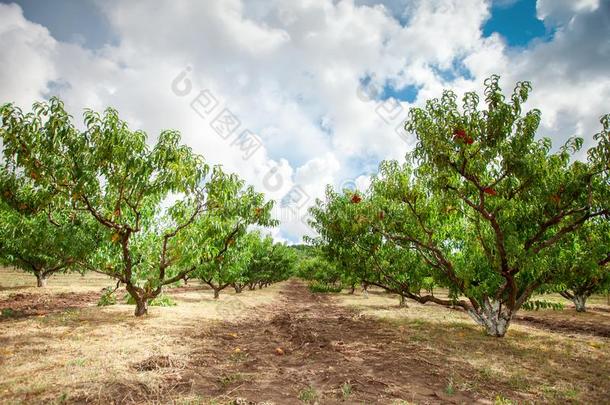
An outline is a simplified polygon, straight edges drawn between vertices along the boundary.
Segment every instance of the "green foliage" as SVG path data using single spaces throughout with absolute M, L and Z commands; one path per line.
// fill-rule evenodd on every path
M 109 108 L 102 115 L 88 109 L 84 115 L 85 131 L 79 131 L 60 100 L 53 98 L 47 103 L 35 103 L 32 113 L 25 114 L 11 103 L 0 107 L 1 120 L 0 137 L 5 164 L 3 183 L 12 186 L 5 199 L 28 194 L 36 209 L 45 200 L 52 208 L 69 206 L 68 217 L 79 214 L 93 224 L 97 247 L 79 265 L 104 273 L 121 281 L 138 304 L 160 295 L 163 285 L 173 284 L 195 270 L 194 264 L 208 263 L 222 256 L 231 241 L 243 235 L 249 225 L 269 226 L 275 223 L 270 217 L 272 202 L 265 202 L 263 195 L 246 186 L 236 175 L 224 173 L 220 167 L 209 168 L 202 157 L 180 142 L 180 134 L 175 131 L 162 131 L 153 147 L 149 146 L 146 133 L 139 131 L 131 131 L 115 110 Z M 145 314 L 145 307 L 136 308 L 136 315 Z
M 315 255 L 301 260 L 298 265 L 297 270 L 297 275 L 306 280 L 314 280 L 322 284 L 335 284 L 340 282 L 342 274 L 341 270 L 332 262 L 319 255 Z
M 499 395 L 495 397 L 494 401 L 494 405 L 513 405 L 518 403 L 516 402 L 515 402 L 501 395 Z
M 151 306 L 166 307 L 177 306 L 177 304 L 175 300 L 170 296 L 168 295 L 162 294 L 158 296 L 149 301 L 149 305 Z
M 455 384 L 452 377 L 450 377 L 445 388 L 445 393 L 450 396 L 455 394 Z
M 115 305 L 117 302 L 115 291 L 113 288 L 109 287 L 105 288 L 103 293 L 97 303 L 97 306 L 106 306 Z
M 158 296 L 147 301 L 148 305 L 151 306 L 166 307 L 177 306 L 176 301 L 169 295 L 162 294 Z M 131 295 L 127 294 L 124 299 L 126 304 L 135 305 L 136 303 L 135 299 Z
M 296 260 L 296 256 L 293 250 L 282 244 L 274 243 L 270 236 L 262 237 L 260 232 L 255 231 L 243 234 L 237 241 L 231 242 L 222 256 L 218 257 L 215 261 L 196 266 L 195 276 L 202 280 L 214 289 L 222 290 L 229 285 L 237 285 L 241 287 L 248 285 L 252 286 L 257 285 L 262 286 L 284 280 L 292 274 Z
M 322 282 L 317 281 L 313 281 L 308 284 L 309 290 L 313 293 L 338 293 L 342 291 L 342 285 L 327 284 Z
M 133 296 L 128 293 L 123 297 L 123 301 L 127 304 L 130 305 L 134 305 L 136 304 L 136 300 Z M 150 305 L 150 301 L 146 301 L 149 303 Z
M 73 360 L 72 360 L 67 363 L 68 366 L 72 366 L 83 367 L 86 365 L 87 361 L 85 358 L 78 358 Z
M 579 138 L 572 138 L 556 152 L 552 152 L 550 139 L 535 137 L 541 117 L 539 110 L 521 111 L 531 89 L 528 82 L 519 82 L 507 100 L 499 85 L 499 77 L 493 76 L 485 82 L 485 109 L 479 109 L 479 96 L 475 93 L 466 93 L 459 108 L 456 94 L 446 90 L 440 99 L 429 100 L 424 107 L 411 109 L 405 128 L 415 135 L 417 143 L 413 152 L 407 155 L 404 163 L 384 161 L 366 193 L 327 189 L 325 201 L 318 201 L 311 211 L 312 225 L 320 236 L 309 241 L 339 269 L 357 279 L 386 288 L 422 303 L 431 302 L 447 306 L 461 306 L 493 336 L 503 336 L 515 312 L 542 286 L 560 284 L 566 274 L 557 267 L 557 249 L 574 250 L 566 244 L 580 228 L 597 222 L 607 224 L 610 211 L 608 133 L 610 114 L 602 119 L 603 130 L 596 137 L 599 143 L 589 151 L 587 163 L 573 159 L 583 143 Z M 448 287 L 450 299 L 441 299 L 432 295 L 433 286 Z M 595 246 L 609 246 L 593 240 Z
M 0 313 L 0 316 L 4 318 L 12 318 L 17 316 L 18 314 L 19 313 L 10 308 L 3 308 Z
M 350 397 L 353 391 L 353 387 L 349 381 L 342 384 L 341 389 L 343 399 L 346 400 Z
M 280 243 L 274 243 L 270 235 L 263 238 L 261 236 L 252 238 L 250 247 L 252 254 L 251 260 L 247 263 L 247 267 L 243 276 L 246 283 L 258 283 L 269 284 L 282 281 L 288 278 L 294 273 L 297 260 L 297 254 L 289 247 Z
M 526 310 L 530 310 L 535 311 L 542 309 L 551 309 L 556 311 L 564 309 L 564 305 L 560 303 L 553 302 L 541 300 L 529 300 L 523 304 L 522 308 Z
M 225 389 L 229 386 L 233 384 L 248 381 L 249 377 L 240 373 L 231 373 L 233 374 L 224 375 L 219 381 L 220 385 Z
M 310 386 L 299 392 L 298 399 L 303 402 L 308 403 L 312 403 L 316 402 L 319 398 L 319 395 L 317 391 L 314 387 Z
M 14 266 L 37 276 L 41 282 L 57 272 L 81 271 L 80 263 L 90 257 L 102 235 L 97 232 L 89 218 L 79 213 L 74 212 L 66 201 L 58 200 L 45 204 L 36 200 L 32 187 L 31 181 L 20 179 L 6 167 L 1 167 L 0 172 L 0 202 L 0 264 Z
M 550 292 L 557 292 L 571 299 L 585 299 L 596 293 L 604 293 L 610 291 L 610 222 L 605 218 L 595 218 L 585 224 L 577 230 L 564 238 L 554 249 L 554 253 L 549 259 L 560 275 L 560 283 L 549 283 L 543 286 L 543 290 Z

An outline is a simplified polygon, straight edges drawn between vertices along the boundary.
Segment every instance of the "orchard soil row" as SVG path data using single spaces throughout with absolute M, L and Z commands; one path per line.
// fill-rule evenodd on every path
M 0 271 L 0 403 L 241 403 L 331 403 L 511 403 L 515 402 L 608 403 L 610 364 L 610 312 L 605 297 L 593 297 L 589 313 L 578 313 L 569 306 L 564 311 L 523 311 L 505 339 L 489 338 L 460 311 L 409 303 L 409 308 L 399 308 L 396 296 L 374 289 L 367 298 L 360 294 L 311 294 L 304 283 L 294 279 L 261 290 L 222 294 L 218 301 L 212 300 L 212 292 L 196 284 L 168 290 L 179 305 L 172 307 L 151 307 L 146 319 L 134 319 L 131 305 L 95 306 L 103 288 L 113 283 L 100 275 L 60 275 L 50 280 L 48 289 L 35 289 L 33 277 L 4 269 Z

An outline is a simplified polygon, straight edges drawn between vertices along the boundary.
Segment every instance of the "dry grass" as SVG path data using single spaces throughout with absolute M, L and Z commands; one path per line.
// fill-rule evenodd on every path
M 76 309 L 52 311 L 43 315 L 0 319 L 0 403 L 60 403 L 64 402 L 123 403 L 163 403 L 167 397 L 178 398 L 180 403 L 210 403 L 210 398 L 203 398 L 186 389 L 183 379 L 191 370 L 183 370 L 194 352 L 226 337 L 213 335 L 223 320 L 240 320 L 261 308 L 273 312 L 285 285 L 279 284 L 262 290 L 246 291 L 238 295 L 227 289 L 216 302 L 212 297 L 212 292 L 194 283 L 187 289 L 168 290 L 178 305 L 174 307 L 150 307 L 148 317 L 137 319 L 133 316 L 133 306 L 123 304 L 98 308 L 93 300 Z M 397 326 L 410 346 L 432 363 L 452 372 L 445 391 L 473 392 L 506 404 L 505 397 L 527 402 L 574 403 L 610 403 L 610 339 L 575 331 L 551 331 L 538 324 L 522 323 L 513 325 L 505 339 L 488 338 L 464 313 L 430 305 L 409 304 L 409 308 L 399 308 L 397 297 L 374 290 L 367 300 L 360 295 L 330 294 L 333 302 Z M 45 294 L 49 300 L 68 292 L 87 294 L 100 293 L 102 288 L 115 285 L 111 279 L 98 274 L 53 276 L 45 289 L 36 288 L 34 276 L 4 269 L 0 271 L 0 300 L 7 300 L 13 294 Z M 525 314 L 551 322 L 610 325 L 610 314 L 605 297 L 595 297 L 590 304 L 599 310 L 579 315 L 568 304 L 566 310 L 530 312 Z M 252 376 L 245 371 L 217 375 L 217 385 L 226 387 L 227 399 L 235 386 L 248 386 Z M 202 381 L 214 381 L 210 376 L 196 375 Z M 563 300 L 555 295 L 551 300 Z
M 486 386 L 505 383 L 507 391 L 518 391 L 525 401 L 560 403 L 610 403 L 610 339 L 584 333 L 556 331 L 521 323 L 513 324 L 506 337 L 502 339 L 488 338 L 465 313 L 457 310 L 453 311 L 432 304 L 422 305 L 408 301 L 409 308 L 398 308 L 398 297 L 378 290 L 370 294 L 368 299 L 359 294 L 350 295 L 343 293 L 333 297 L 338 304 L 351 307 L 366 315 L 374 317 L 396 325 L 426 352 L 446 360 L 446 366 L 455 369 L 455 376 L 450 383 L 456 390 L 478 392 L 484 391 Z M 605 297 L 599 296 L 591 300 L 591 307 L 599 310 L 586 313 L 578 313 L 568 305 L 564 311 L 522 311 L 523 315 L 555 321 L 590 322 L 610 325 L 610 315 Z M 560 300 L 560 296 L 550 297 L 545 295 L 544 300 Z M 468 375 L 461 375 L 461 367 L 470 370 Z M 471 375 L 473 367 L 479 375 Z M 500 404 L 504 400 L 500 395 L 497 400 Z
M 35 275 L 10 268 L 0 268 L 0 299 L 5 298 L 15 291 L 33 293 L 44 293 L 77 292 L 98 291 L 103 288 L 117 283 L 112 278 L 96 273 L 90 273 L 83 277 L 79 273 L 63 274 L 58 274 L 54 275 L 49 278 L 47 288 L 37 288 Z
M 273 302 L 282 285 L 275 285 L 265 289 L 243 293 L 238 296 L 232 292 L 222 292 L 219 300 L 213 300 L 211 291 L 200 289 L 195 291 L 172 294 L 178 305 L 173 307 L 149 307 L 149 316 L 139 319 L 133 317 L 133 305 L 117 305 L 99 308 L 93 303 L 88 307 L 33 317 L 0 320 L 0 403 L 33 403 L 70 402 L 82 400 L 103 403 L 111 399 L 118 402 L 136 401 L 139 390 L 149 399 L 157 393 L 160 400 L 167 394 L 168 386 L 167 381 L 180 375 L 176 372 L 197 342 L 197 337 L 209 330 L 221 319 L 238 319 L 250 308 Z M 114 284 L 111 279 L 98 275 L 55 275 L 44 290 L 36 288 L 34 276 L 0 269 L 0 299 L 6 299 L 10 294 L 23 292 L 52 295 L 68 291 L 97 291 Z M 145 367 L 155 359 L 165 359 L 157 363 L 167 367 Z

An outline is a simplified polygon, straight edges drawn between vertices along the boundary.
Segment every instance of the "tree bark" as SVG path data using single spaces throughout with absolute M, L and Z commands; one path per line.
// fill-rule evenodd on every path
M 560 295 L 567 299 L 571 300 L 574 304 L 577 312 L 586 312 L 586 301 L 588 297 L 586 294 L 582 293 L 573 292 L 569 290 L 560 291 Z
M 48 277 L 49 276 L 41 272 L 39 273 L 35 273 L 37 280 L 37 287 L 46 287 L 47 285 Z
M 215 288 L 213 289 L 214 293 L 214 299 L 218 299 L 219 297 L 219 295 L 220 289 Z
M 136 297 L 136 303 L 135 316 L 138 317 L 142 316 L 147 315 L 148 311 L 148 304 L 147 300 L 140 297 Z
M 234 287 L 236 293 L 241 293 L 243 290 L 243 286 L 239 284 L 233 284 L 233 288 Z
M 503 302 L 492 299 L 486 298 L 478 309 L 470 309 L 466 312 L 480 325 L 485 327 L 486 333 L 490 336 L 499 337 L 503 337 L 507 331 L 513 316 L 513 312 L 506 307 Z
M 399 298 L 399 306 L 401 307 L 408 308 L 407 302 L 404 296 L 402 295 L 400 295 Z
M 574 294 L 572 298 L 571 299 L 575 305 L 577 313 L 578 312 L 586 312 L 586 304 L 587 296 L 584 294 Z
M 137 287 L 129 282 L 125 284 L 126 289 L 130 295 L 134 300 L 136 304 L 136 308 L 134 314 L 137 318 L 148 314 L 148 300 L 154 298 L 158 293 L 151 296 L 145 292 L 142 288 Z

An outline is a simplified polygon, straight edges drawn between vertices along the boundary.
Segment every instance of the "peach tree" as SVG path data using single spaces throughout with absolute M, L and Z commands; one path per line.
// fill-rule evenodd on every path
M 61 272 L 83 271 L 82 267 L 77 264 L 89 257 L 96 247 L 102 235 L 96 229 L 92 220 L 87 216 L 72 210 L 69 200 L 54 198 L 38 189 L 30 176 L 23 176 L 21 170 L 13 161 L 0 158 L 3 164 L 0 168 L 0 262 L 33 274 L 37 278 L 37 287 L 44 287 L 51 275 Z
M 466 93 L 459 109 L 456 94 L 446 90 L 441 98 L 428 101 L 425 107 L 412 109 L 405 127 L 417 137 L 417 146 L 403 168 L 396 165 L 386 165 L 385 178 L 375 185 L 385 204 L 400 213 L 389 227 L 380 227 L 380 232 L 403 247 L 415 250 L 468 300 L 463 303 L 468 313 L 493 336 L 504 336 L 514 314 L 543 283 L 557 282 L 560 275 L 550 263 L 549 256 L 554 246 L 591 220 L 606 218 L 609 212 L 603 196 L 608 194 L 601 179 L 607 175 L 607 168 L 595 168 L 592 163 L 572 160 L 583 144 L 581 139 L 572 138 L 556 152 L 551 152 L 551 141 L 547 138 L 536 139 L 540 118 L 539 110 L 521 111 L 531 89 L 529 82 L 518 82 L 508 101 L 503 94 L 496 75 L 485 81 L 485 110 L 479 110 L 479 98 L 475 92 Z
M 238 232 L 231 231 L 230 229 L 237 230 L 240 224 L 224 224 L 225 232 L 229 232 L 231 236 L 226 245 L 222 248 L 221 253 L 212 260 L 206 260 L 201 251 L 196 252 L 192 257 L 194 260 L 193 266 L 195 269 L 193 276 L 199 279 L 213 290 L 214 295 L 214 299 L 218 299 L 221 291 L 230 286 L 236 284 L 242 284 L 248 264 L 251 260 L 253 255 L 252 249 L 253 239 L 256 235 L 246 232 L 245 228 Z
M 17 168 L 17 174 L 32 181 L 39 196 L 50 201 L 68 200 L 74 213 L 83 213 L 93 220 L 104 237 L 91 257 L 79 264 L 87 269 L 107 274 L 122 283 L 136 303 L 135 316 L 146 315 L 148 302 L 160 294 L 163 287 L 186 277 L 195 268 L 182 266 L 186 260 L 180 244 L 182 234 L 196 224 L 205 224 L 216 229 L 230 217 L 241 218 L 240 224 L 259 223 L 258 217 L 244 214 L 244 209 L 231 204 L 233 198 L 243 190 L 243 183 L 235 176 L 225 174 L 220 167 L 210 168 L 202 157 L 180 142 L 180 134 L 175 131 L 163 131 L 151 148 L 147 141 L 147 135 L 141 131 L 131 131 L 115 110 L 109 108 L 102 115 L 88 109 L 84 114 L 84 130 L 78 130 L 60 100 L 53 98 L 49 102 L 35 103 L 32 112 L 26 114 L 13 104 L 5 104 L 0 109 L 2 123 L 0 135 L 5 162 Z M 205 259 L 213 260 L 229 242 L 231 235 L 205 230 L 190 234 L 191 245 L 205 251 Z M 250 192 L 244 201 L 251 205 L 262 202 L 262 195 Z
M 608 116 L 602 117 L 603 131 L 595 137 L 597 145 L 589 151 L 587 162 L 574 159 L 582 144 L 582 139 L 574 138 L 552 153 L 550 138 L 535 138 L 541 118 L 539 110 L 521 111 L 531 89 L 528 82 L 519 82 L 508 99 L 503 95 L 497 75 L 485 81 L 485 109 L 479 109 L 480 100 L 475 92 L 466 93 L 459 108 L 457 96 L 451 91 L 445 91 L 441 98 L 428 101 L 424 107 L 411 109 L 405 128 L 417 138 L 416 147 L 403 164 L 393 161 L 382 162 L 378 176 L 372 182 L 367 201 L 357 194 L 351 197 L 352 208 L 344 202 L 338 207 L 320 205 L 312 212 L 323 242 L 338 254 L 352 256 L 352 263 L 365 263 L 366 253 L 357 259 L 358 253 L 347 243 L 354 238 L 370 250 L 375 243 L 389 243 L 417 257 L 406 256 L 411 264 L 402 271 L 412 274 L 411 282 L 425 277 L 450 288 L 450 300 L 441 300 L 431 295 L 422 295 L 412 288 L 408 297 L 423 303 L 431 301 L 444 306 L 461 307 L 492 336 L 504 336 L 515 313 L 541 286 L 561 283 L 562 273 L 552 263 L 553 249 L 591 221 L 608 221 L 609 209 L 608 177 L 610 156 L 608 144 Z M 355 207 L 364 203 L 367 208 L 359 211 Z
M 560 283 L 545 286 L 545 291 L 556 292 L 573 302 L 578 312 L 586 312 L 586 300 L 593 294 L 606 292 L 610 291 L 610 221 L 601 219 L 588 222 L 575 232 L 567 237 L 558 244 L 550 261 L 561 274 Z
M 425 262 L 413 250 L 405 249 L 384 237 L 378 230 L 381 223 L 388 222 L 387 213 L 370 193 L 362 193 L 345 190 L 341 193 L 336 192 L 331 188 L 327 188 L 325 201 L 318 200 L 310 211 L 313 219 L 311 225 L 318 233 L 318 237 L 309 239 L 318 249 L 320 255 L 333 262 L 346 284 L 352 287 L 357 283 L 364 283 L 377 286 L 399 295 L 403 304 L 405 298 L 412 298 L 424 303 L 433 300 L 444 301 L 440 298 L 424 293 L 429 284 L 431 271 Z
M 246 266 L 239 284 L 242 288 L 247 285 L 249 289 L 253 289 L 257 286 L 261 288 L 286 279 L 292 275 L 297 261 L 297 257 L 294 249 L 278 242 L 274 243 L 273 238 L 269 235 L 264 236 L 257 232 L 253 232 L 248 248 L 251 252 L 251 257 Z
M 62 209 L 48 205 L 43 207 L 35 206 L 35 202 L 29 200 L 21 193 L 17 202 L 13 187 L 7 187 L 7 182 L 1 181 L 4 198 L 0 202 L 0 261 L 5 265 L 10 265 L 33 274 L 36 278 L 38 287 L 45 287 L 50 276 L 56 273 L 74 271 L 82 271 L 82 267 L 77 266 L 79 262 L 86 259 L 96 247 L 99 235 L 84 216 L 75 214 L 68 209 Z M 5 178 L 7 168 L 3 168 L 2 178 Z

